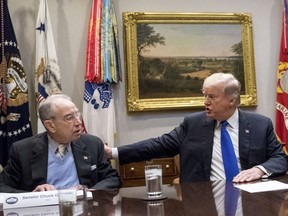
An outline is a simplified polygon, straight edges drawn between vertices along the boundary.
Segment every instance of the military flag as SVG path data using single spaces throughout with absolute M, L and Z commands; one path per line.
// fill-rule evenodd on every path
M 115 118 L 115 108 L 113 94 L 113 86 L 119 81 L 121 81 L 121 73 L 117 25 L 114 7 L 112 0 L 94 0 L 92 5 L 89 23 L 87 45 L 86 62 L 85 85 L 83 107 L 83 131 L 98 136 L 107 144 L 112 147 L 114 146 L 114 137 L 116 133 Z
M 279 140 L 285 146 L 284 150 L 288 153 L 288 24 L 288 10 L 287 12 L 288 4 L 288 0 L 283 0 L 283 4 L 282 25 L 282 32 L 280 48 L 280 58 L 277 73 L 277 84 L 276 107 L 276 133 Z
M 55 46 L 54 42 L 53 35 L 48 7 L 47 0 L 40 0 L 38 13 L 36 25 L 36 53 L 35 66 L 36 70 L 35 75 L 35 85 L 37 104 L 44 100 L 47 96 L 58 93 L 61 93 L 61 78 Z M 38 117 L 38 132 L 42 132 L 44 129 Z
M 1 24 L 1 48 L 0 81 L 1 79 L 0 88 L 0 160 L 0 164 L 5 166 L 7 162 L 9 149 L 13 142 L 20 140 L 27 137 L 32 136 L 32 132 L 30 120 L 28 98 L 28 87 L 27 80 L 20 54 L 19 49 L 14 30 L 8 9 L 7 0 L 1 0 L 1 18 L 0 16 Z

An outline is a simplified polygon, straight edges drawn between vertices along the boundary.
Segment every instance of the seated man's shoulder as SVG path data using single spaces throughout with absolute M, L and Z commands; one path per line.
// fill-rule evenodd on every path
M 25 148 L 33 146 L 38 144 L 40 140 L 43 140 L 45 135 L 42 132 L 41 134 L 37 134 L 37 135 L 21 139 L 21 140 L 16 141 L 13 145 L 21 148 L 21 147 L 25 147 Z M 47 135 L 46 138 L 47 140 Z
M 241 112 L 245 115 L 246 115 L 248 119 L 253 119 L 253 121 L 258 120 L 270 121 L 272 120 L 268 117 L 264 115 L 254 112 L 248 111 L 244 111 L 246 112 Z
M 83 133 L 82 135 L 81 133 L 80 139 L 85 142 L 86 141 L 90 143 L 92 140 L 94 144 L 100 144 L 102 145 L 103 143 L 101 139 L 100 138 L 100 137 L 94 135 Z

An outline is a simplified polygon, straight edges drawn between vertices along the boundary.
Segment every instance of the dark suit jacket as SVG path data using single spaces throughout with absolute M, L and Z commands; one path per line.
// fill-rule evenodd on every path
M 131 145 L 126 145 L 118 147 L 120 164 L 129 163 L 163 157 L 173 157 L 179 153 L 180 157 L 180 182 L 210 181 L 210 177 L 212 154 L 214 132 L 216 121 L 207 117 L 205 112 L 198 113 L 194 113 L 184 118 L 184 120 L 181 124 L 169 133 L 163 135 L 157 138 L 148 139 Z M 287 159 L 281 145 L 277 140 L 274 132 L 273 125 L 270 119 L 264 116 L 254 113 L 246 112 L 239 110 L 239 149 L 240 161 L 242 170 L 249 169 L 256 165 L 261 165 L 275 175 L 287 172 Z
M 8 162 L 0 176 L 0 192 L 17 192 L 32 191 L 36 186 L 47 183 L 48 151 L 48 140 L 47 133 L 43 133 L 33 137 L 32 137 L 16 142 L 11 146 L 9 158 Z M 71 146 L 75 162 L 77 172 L 80 184 L 89 186 L 87 188 L 103 189 L 121 187 L 121 183 L 117 171 L 112 168 L 107 160 L 104 150 L 104 144 L 98 137 L 86 134 L 82 134 L 79 139 L 71 143 Z

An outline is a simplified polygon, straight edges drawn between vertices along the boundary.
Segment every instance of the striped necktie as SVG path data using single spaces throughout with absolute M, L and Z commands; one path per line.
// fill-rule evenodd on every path
M 66 154 L 68 151 L 67 147 L 65 146 L 67 145 L 60 144 L 56 150 L 55 152 L 56 156 L 62 159 Z

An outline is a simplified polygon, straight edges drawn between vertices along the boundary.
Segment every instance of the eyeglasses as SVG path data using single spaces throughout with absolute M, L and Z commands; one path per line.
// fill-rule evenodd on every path
M 77 120 L 81 120 L 81 114 L 78 110 L 78 112 L 73 113 L 65 115 L 66 116 L 60 117 L 50 117 L 56 119 L 61 119 L 67 122 L 73 122 Z

